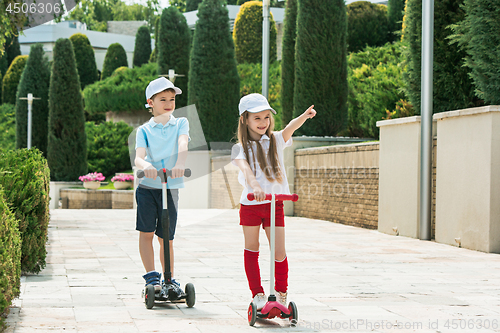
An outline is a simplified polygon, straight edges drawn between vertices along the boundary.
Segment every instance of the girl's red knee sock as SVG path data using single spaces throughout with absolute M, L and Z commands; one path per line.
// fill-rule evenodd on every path
M 261 282 L 260 270 L 258 261 L 259 255 L 259 251 L 252 251 L 245 249 L 244 252 L 244 262 L 245 270 L 250 289 L 252 293 L 252 297 L 259 293 L 265 293 L 262 287 Z
M 281 261 L 275 261 L 275 287 L 276 291 L 283 292 L 283 293 L 287 292 L 288 270 L 288 264 L 287 257 L 286 257 Z

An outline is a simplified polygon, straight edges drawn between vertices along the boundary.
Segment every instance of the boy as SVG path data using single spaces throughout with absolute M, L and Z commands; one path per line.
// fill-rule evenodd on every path
M 174 269 L 173 242 L 177 219 L 178 195 L 178 189 L 184 187 L 183 178 L 188 148 L 189 134 L 189 124 L 186 118 L 175 118 L 172 114 L 175 108 L 175 96 L 183 92 L 166 78 L 162 77 L 150 82 L 146 89 L 147 108 L 151 108 L 153 116 L 149 121 L 138 128 L 136 135 L 136 152 L 135 165 L 140 169 L 144 170 L 145 176 L 141 181 L 136 191 L 137 211 L 136 230 L 140 231 L 139 242 L 139 251 L 146 273 L 143 277 L 147 285 L 154 285 L 157 291 L 161 290 L 161 273 L 155 271 L 153 243 L 154 233 L 158 236 L 160 247 L 160 259 L 163 270 L 165 273 L 164 253 L 163 231 L 161 223 L 162 203 L 161 181 L 157 174 L 157 169 L 164 168 L 172 170 L 172 175 L 167 184 L 167 200 L 170 222 L 170 237 L 169 241 L 172 282 L 180 288 L 180 284 L 173 279 Z

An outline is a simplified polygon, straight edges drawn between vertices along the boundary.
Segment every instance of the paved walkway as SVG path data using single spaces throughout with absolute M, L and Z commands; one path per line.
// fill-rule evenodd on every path
M 21 294 L 8 318 L 8 333 L 83 332 L 309 332 L 326 331 L 385 332 L 500 332 L 500 256 L 472 251 L 435 243 L 387 235 L 373 231 L 322 221 L 299 218 L 287 218 L 287 248 L 290 266 L 289 299 L 295 301 L 298 307 L 300 322 L 294 329 L 284 320 L 258 320 L 254 328 L 248 326 L 246 312 L 250 299 L 243 266 L 243 239 L 236 210 L 185 210 L 180 212 L 176 241 L 176 275 L 183 285 L 188 282 L 195 283 L 197 300 L 194 308 L 187 308 L 185 304 L 156 306 L 151 310 L 146 309 L 141 298 L 143 269 L 137 248 L 138 235 L 135 229 L 135 212 L 131 210 L 53 210 L 49 227 L 47 266 L 39 275 L 23 277 Z M 261 265 L 264 287 L 268 291 L 269 249 L 264 245 L 261 250 Z M 261 244 L 266 241 L 262 232 Z

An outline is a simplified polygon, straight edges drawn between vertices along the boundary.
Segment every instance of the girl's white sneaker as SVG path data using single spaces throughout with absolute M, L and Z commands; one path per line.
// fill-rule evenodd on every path
M 257 310 L 261 310 L 265 305 L 267 301 L 265 294 L 261 293 L 259 293 L 254 297 L 252 302 L 256 305 L 257 309 Z
M 276 295 L 277 301 L 286 307 L 287 305 L 287 292 L 283 293 L 278 291 L 276 291 Z

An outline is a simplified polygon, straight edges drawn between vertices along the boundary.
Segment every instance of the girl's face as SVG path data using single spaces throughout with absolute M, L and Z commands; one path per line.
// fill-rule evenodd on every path
M 269 127 L 271 122 L 270 110 L 266 110 L 258 113 L 249 113 L 247 123 L 250 135 L 254 140 L 260 140 L 261 136 L 265 134 Z
M 152 107 L 154 117 L 158 116 L 163 115 L 169 116 L 174 111 L 175 107 L 175 96 L 176 96 L 175 92 L 168 90 L 156 94 L 152 99 L 148 99 L 148 104 Z

